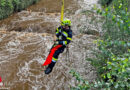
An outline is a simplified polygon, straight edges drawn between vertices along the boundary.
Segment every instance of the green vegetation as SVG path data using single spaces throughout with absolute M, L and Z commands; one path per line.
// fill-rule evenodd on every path
M 72 75 L 76 77 L 80 84 L 76 87 L 73 87 L 72 90 L 87 90 L 93 88 L 97 90 L 102 90 L 100 89 L 107 90 L 130 90 L 130 13 L 128 10 L 128 6 L 129 0 L 114 0 L 112 4 L 108 7 L 102 10 L 100 9 L 96 9 L 98 14 L 99 14 L 103 17 L 104 21 L 103 26 L 102 24 L 103 36 L 98 39 L 100 40 L 97 40 L 98 51 L 95 52 L 96 58 L 93 58 L 89 59 L 94 67 L 96 68 L 98 76 L 98 80 L 97 80 L 92 83 L 91 84 L 86 81 L 80 77 L 80 75 L 73 71 L 71 71 Z
M 20 11 L 26 8 L 30 5 L 34 4 L 40 0 L 0 0 L 0 19 L 2 19 L 6 18 L 14 12 Z

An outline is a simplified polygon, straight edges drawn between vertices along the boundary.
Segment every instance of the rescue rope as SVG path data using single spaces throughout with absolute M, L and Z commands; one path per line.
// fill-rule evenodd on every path
M 66 48 L 66 58 L 68 62 L 70 58 L 69 57 L 69 45 L 67 45 Z
M 62 4 L 61 11 L 61 23 L 62 23 L 64 16 L 64 0 L 62 0 Z M 69 46 L 67 44 L 66 51 L 66 59 L 69 60 Z
M 61 23 L 63 21 L 64 13 L 64 0 L 62 0 L 62 4 L 61 11 Z

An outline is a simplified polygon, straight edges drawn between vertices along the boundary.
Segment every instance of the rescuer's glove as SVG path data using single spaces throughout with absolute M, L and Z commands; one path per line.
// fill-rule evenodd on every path
M 55 45 L 58 45 L 59 43 L 59 41 L 55 41 Z

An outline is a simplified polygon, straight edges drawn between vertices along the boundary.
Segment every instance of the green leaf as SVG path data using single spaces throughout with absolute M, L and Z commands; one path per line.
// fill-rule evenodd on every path
M 110 65 L 112 65 L 112 62 L 106 62 Z
M 128 47 L 130 47 L 130 42 L 127 43 Z
M 108 69 L 112 69 L 112 66 L 110 65 L 108 65 Z
M 108 8 L 106 8 L 106 11 L 108 11 Z
M 125 72 L 126 71 L 123 67 L 122 70 L 122 72 Z
M 119 86 L 117 82 L 116 85 L 113 87 L 118 88 L 118 87 Z
M 112 72 L 112 75 L 116 75 L 117 74 L 115 70 Z
M 110 73 L 107 73 L 107 77 L 110 78 L 111 78 L 111 77 Z

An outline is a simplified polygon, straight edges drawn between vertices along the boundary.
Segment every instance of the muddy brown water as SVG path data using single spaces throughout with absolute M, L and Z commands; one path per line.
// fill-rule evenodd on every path
M 76 79 L 68 72 L 72 69 L 74 69 L 78 72 L 86 79 L 90 81 L 93 81 L 96 77 L 96 73 L 90 63 L 85 61 L 85 59 L 88 55 L 88 57 L 92 55 L 90 49 L 94 47 L 93 41 L 94 41 L 96 37 L 92 35 L 82 35 L 74 36 L 73 39 L 72 43 L 70 44 L 69 53 L 69 61 L 67 56 L 66 55 L 66 49 L 62 55 L 60 55 L 59 60 L 54 68 L 54 69 L 51 74 L 47 75 L 44 74 L 45 67 L 43 66 L 42 65 L 46 58 L 49 52 L 49 50 L 53 44 L 53 39 L 55 31 L 55 30 L 60 23 L 60 10 L 61 0 L 42 0 L 36 4 L 31 6 L 27 9 L 20 12 L 14 14 L 10 16 L 6 19 L 0 21 L 0 77 L 1 75 L 3 85 L 1 87 L 0 85 L 0 89 L 11 90 L 70 90 L 70 87 L 73 86 L 77 85 Z M 80 8 L 80 7 L 76 1 L 77 0 L 65 0 L 65 10 L 70 12 L 70 14 L 74 14 L 74 12 Z
M 45 33 L 44 32 L 50 33 L 54 33 L 55 31 L 55 30 L 60 23 L 60 19 L 61 5 L 61 0 L 42 0 L 35 5 L 33 5 L 29 7 L 25 10 L 22 11 L 18 13 L 16 13 L 12 15 L 8 18 L 0 21 L 0 27 L 1 29 L 5 29 L 10 31 L 14 31 L 15 29 L 15 31 L 30 32 Z M 80 6 L 73 0 L 65 0 L 65 11 L 69 11 L 68 10 L 72 13 L 76 11 Z

